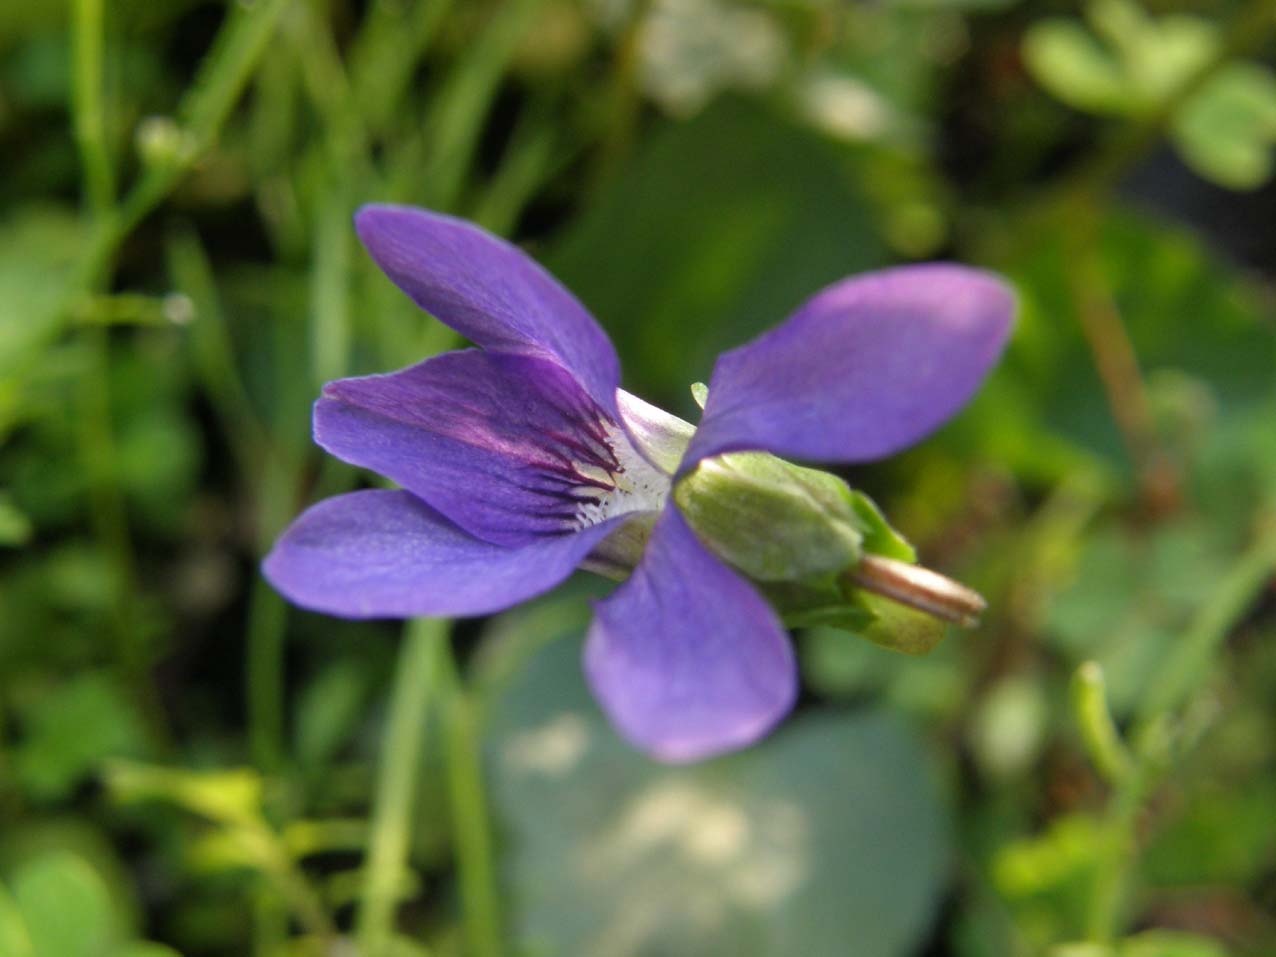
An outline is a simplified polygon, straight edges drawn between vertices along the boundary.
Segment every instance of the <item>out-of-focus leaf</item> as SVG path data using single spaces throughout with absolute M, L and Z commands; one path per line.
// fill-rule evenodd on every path
M 1186 103 L 1176 116 L 1173 127 L 1176 144 L 1184 159 L 1203 176 L 1231 189 L 1253 189 L 1263 184 L 1271 176 L 1276 145 L 1276 76 L 1269 67 L 1248 63 L 1236 63 L 1227 67 Z
M 1076 815 L 1056 818 L 1042 834 L 1014 842 L 1001 850 L 992 864 L 994 880 L 1003 894 L 1013 898 L 1026 897 L 1052 890 L 1090 871 L 1105 843 L 1105 839 L 1097 823 L 1089 817 Z
M 808 132 L 755 106 L 726 100 L 687 123 L 666 125 L 566 232 L 548 260 L 552 269 L 576 292 L 614 338 L 626 365 L 627 385 L 690 415 L 687 387 L 691 381 L 706 381 L 716 355 L 782 320 L 807 297 L 838 277 L 880 265 L 885 255 L 864 203 L 829 145 Z
M 150 942 L 130 942 L 117 949 L 110 957 L 180 957 L 178 952 L 164 945 Z
M 44 693 L 24 718 L 25 733 L 14 755 L 15 769 L 25 791 L 41 800 L 60 799 L 107 758 L 139 755 L 146 750 L 144 729 L 132 705 L 110 678 L 101 673 L 86 673 Z
M 1118 957 L 1228 957 L 1228 948 L 1218 941 L 1196 934 L 1182 931 L 1159 929 L 1152 929 L 1125 939 L 1119 946 Z
M 121 802 L 166 801 L 215 822 L 232 826 L 259 823 L 261 818 L 263 784 L 259 773 L 248 769 L 235 769 L 219 771 L 189 771 L 122 761 L 117 761 L 108 768 L 105 780 L 115 798 Z
M 4 954 L 8 957 L 35 957 L 26 924 L 16 903 L 4 885 L 0 883 L 0 954 Z
M 1076 581 L 1053 602 L 1048 612 L 1047 637 L 1075 663 L 1092 657 L 1103 667 L 1113 711 L 1123 715 L 1136 704 L 1149 676 L 1226 568 L 1232 554 L 1229 540 L 1210 523 L 1185 519 L 1141 537 L 1110 528 L 1095 535 L 1081 557 Z
M 57 309 L 64 293 L 64 286 L 84 242 L 83 230 L 79 220 L 66 210 L 50 206 L 22 208 L 5 217 L 0 223 L 0 437 L 21 416 L 24 400 L 30 397 L 25 392 L 23 374 L 38 355 L 40 349 L 58 320 Z
M 1135 346 L 1141 368 L 1150 379 L 1166 369 L 1187 374 L 1207 389 L 1223 422 L 1271 399 L 1276 376 L 1276 329 L 1271 302 L 1251 280 L 1203 248 L 1195 236 L 1156 219 L 1116 210 L 1103 223 L 1099 241 L 1104 283 Z M 971 444 L 992 444 L 1004 466 L 1035 467 L 1037 447 L 1059 447 L 1049 460 L 1062 469 L 1077 463 L 1061 453 L 1069 447 L 1104 459 L 1111 468 L 1128 468 L 1128 459 L 1076 315 L 1075 257 L 1054 230 L 1023 243 L 998 264 L 1012 279 L 1020 295 L 1020 317 L 1007 356 L 990 381 L 985 395 L 963 414 L 958 426 Z
M 1189 806 L 1155 834 L 1146 852 L 1144 871 L 1149 881 L 1160 886 L 1188 887 L 1211 883 L 1238 887 L 1261 877 L 1276 853 L 1276 831 L 1270 826 L 1272 808 L 1276 806 L 1276 781 L 1268 779 L 1248 783 L 1244 788 L 1206 786 L 1191 797 Z
M 1023 54 L 1028 71 L 1056 98 L 1078 109 L 1099 114 L 1141 114 L 1158 109 L 1214 55 L 1220 42 L 1218 26 L 1210 20 L 1186 15 L 1174 15 L 1153 19 L 1133 0 L 1089 0 L 1085 13 L 1093 32 L 1076 19 L 1052 18 L 1035 22 L 1024 35 Z
M 19 546 L 24 544 L 29 540 L 32 533 L 32 526 L 28 517 L 12 502 L 11 498 L 7 492 L 0 491 L 0 546 Z
M 1097 113 L 1125 113 L 1131 108 L 1131 94 L 1120 64 L 1104 46 L 1078 21 L 1067 19 L 1045 19 L 1034 23 L 1026 32 L 1023 43 L 1024 62 L 1033 77 L 1055 97 L 1074 108 Z
M 858 957 L 912 954 L 932 918 L 946 868 L 947 832 L 918 743 L 898 721 L 877 712 L 797 717 L 754 750 L 697 766 L 679 768 L 656 765 L 621 742 L 590 700 L 581 677 L 577 642 L 562 639 L 535 654 L 493 707 L 493 798 L 510 835 L 507 863 L 515 936 L 525 949 L 596 955 L 727 954 L 737 957 L 778 952 L 842 956 L 851 940 Z M 585 625 L 582 608 L 575 628 Z
M 107 888 L 95 871 L 85 860 L 70 852 L 54 852 L 25 863 L 14 876 L 11 883 L 15 900 L 27 926 L 34 954 L 45 957 L 100 957 L 111 952 L 122 933 Z
M 361 714 L 368 686 L 368 673 L 355 660 L 338 661 L 317 676 L 303 691 L 298 701 L 296 720 L 296 755 L 300 763 L 316 769 L 329 760 L 348 737 Z

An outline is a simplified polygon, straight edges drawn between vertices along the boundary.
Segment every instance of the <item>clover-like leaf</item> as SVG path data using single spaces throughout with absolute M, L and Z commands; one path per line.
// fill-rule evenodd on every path
M 1241 190 L 1253 189 L 1263 184 L 1271 176 L 1276 159 L 1276 77 L 1270 68 L 1253 63 L 1234 63 L 1225 68 L 1185 105 L 1175 118 L 1173 133 L 1176 145 L 1184 160 L 1202 176 L 1225 187 Z

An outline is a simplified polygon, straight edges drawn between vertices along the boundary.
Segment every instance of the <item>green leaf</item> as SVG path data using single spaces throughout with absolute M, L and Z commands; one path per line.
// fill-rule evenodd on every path
M 161 944 L 148 942 L 134 941 L 123 945 L 112 953 L 109 957 L 180 957 L 177 951 Z
M 14 504 L 8 492 L 0 491 L 0 546 L 21 546 L 29 540 L 32 533 L 32 524 L 26 514 Z
M 19 781 L 29 794 L 43 800 L 62 798 L 105 759 L 144 753 L 146 745 L 142 723 L 133 706 L 110 677 L 99 673 L 87 673 L 49 690 L 38 698 L 24 720 L 27 731 L 16 752 L 14 761 Z
M 1077 21 L 1065 19 L 1046 19 L 1034 23 L 1025 34 L 1022 51 L 1025 64 L 1034 79 L 1059 100 L 1080 110 L 1104 114 L 1122 114 L 1131 112 L 1137 107 L 1120 63 Z
M 317 769 L 328 761 L 348 738 L 362 715 L 369 682 L 367 669 L 354 659 L 335 662 L 309 683 L 299 697 L 296 713 L 296 755 L 299 762 L 308 768 Z
M 851 940 L 857 957 L 883 957 L 914 952 L 930 925 L 946 875 L 948 835 L 920 744 L 900 722 L 880 713 L 808 714 L 791 721 L 762 744 L 743 753 L 696 766 L 670 767 L 653 763 L 618 739 L 588 695 L 581 677 L 577 642 L 564 640 L 542 648 L 493 705 L 491 742 L 493 800 L 510 837 L 505 863 L 518 949 L 524 952 L 748 957 L 767 954 L 844 955 Z M 576 628 L 584 627 L 585 609 L 579 609 Z
M 1119 957 L 1228 957 L 1228 949 L 1218 941 L 1196 934 L 1182 931 L 1153 929 L 1125 939 L 1119 946 Z
M 1271 302 L 1252 279 L 1204 247 L 1197 236 L 1158 218 L 1116 209 L 1109 213 L 1100 230 L 1099 249 L 1105 292 L 1110 292 L 1149 382 L 1169 371 L 1190 376 L 1205 390 L 1220 428 L 1258 404 L 1269 404 L 1276 376 L 1276 329 Z M 1076 471 L 1078 452 L 1095 458 L 1096 464 L 1128 471 L 1129 460 L 1076 314 L 1076 275 L 1074 257 L 1057 230 L 1049 229 L 1027 238 L 996 265 L 1009 275 L 1020 294 L 1021 314 L 1005 360 L 993 374 L 983 396 L 965 412 L 959 425 L 969 443 L 982 445 L 1004 466 L 1039 473 L 1044 466 L 1060 475 Z M 1193 437 L 1187 429 L 1173 428 L 1163 438 L 1171 448 Z M 1050 458 L 1042 463 L 1038 449 L 1054 447 Z M 1058 454 L 1070 446 L 1073 455 Z
M 850 492 L 852 506 L 861 523 L 860 531 L 863 535 L 863 551 L 880 556 L 910 563 L 916 562 L 916 550 L 898 531 L 891 526 L 878 506 L 865 494 L 853 488 Z
M 22 866 L 11 881 L 14 897 L 27 925 L 34 953 L 40 957 L 109 957 L 120 934 L 109 893 L 101 878 L 85 860 L 71 852 L 57 851 L 35 859 Z
M 17 904 L 4 885 L 0 883 L 0 953 L 10 957 L 35 957 L 30 937 L 25 922 Z
M 1244 190 L 1257 188 L 1270 178 L 1276 158 L 1276 75 L 1267 67 L 1250 63 L 1235 63 L 1224 69 L 1183 106 L 1175 117 L 1173 131 L 1176 145 L 1186 162 L 1204 177 L 1228 188 Z

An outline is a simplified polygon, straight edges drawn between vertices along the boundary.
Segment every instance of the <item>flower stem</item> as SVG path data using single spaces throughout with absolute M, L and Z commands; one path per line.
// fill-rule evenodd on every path
M 450 645 L 444 650 L 441 679 L 446 692 L 444 719 L 447 748 L 448 781 L 461 887 L 468 952 L 474 957 L 500 957 L 503 951 L 500 908 L 493 858 L 493 846 L 482 772 L 482 758 L 477 712 L 470 692 L 463 686 Z
M 378 770 L 369 846 L 357 925 L 357 936 L 362 957 L 379 957 L 386 952 L 394 932 L 394 915 L 409 854 L 412 812 L 430 701 L 439 684 L 440 660 L 447 654 L 448 624 L 445 620 L 419 619 L 408 623 L 396 670 Z

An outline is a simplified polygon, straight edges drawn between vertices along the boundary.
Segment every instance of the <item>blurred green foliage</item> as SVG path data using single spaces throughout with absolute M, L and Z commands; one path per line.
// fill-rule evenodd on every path
M 162 957 L 172 955 L 726 954 L 1187 957 L 1276 952 L 1276 592 L 1276 203 L 1270 182 L 1276 138 L 1276 13 L 1269 1 L 1037 3 L 1008 0 L 244 0 L 11 0 L 0 5 L 0 914 L 0 957 Z M 520 241 L 578 292 L 619 344 L 629 389 L 694 420 L 689 384 L 708 377 L 714 355 L 778 321 L 825 282 L 897 260 L 946 257 L 1002 270 L 1018 288 L 1022 315 L 1008 356 L 975 403 L 939 435 L 897 459 L 848 471 L 933 565 L 966 580 L 990 599 L 986 623 L 916 658 L 819 626 L 797 634 L 805 690 L 796 716 L 756 749 L 694 768 L 660 768 L 622 746 L 582 689 L 578 649 L 595 580 L 483 623 L 345 623 L 287 609 L 255 570 L 274 535 L 305 503 L 367 480 L 311 447 L 308 409 L 325 379 L 401 366 L 454 345 L 453 334 L 417 311 L 369 264 L 349 224 L 359 203 L 411 202 L 465 215 Z

